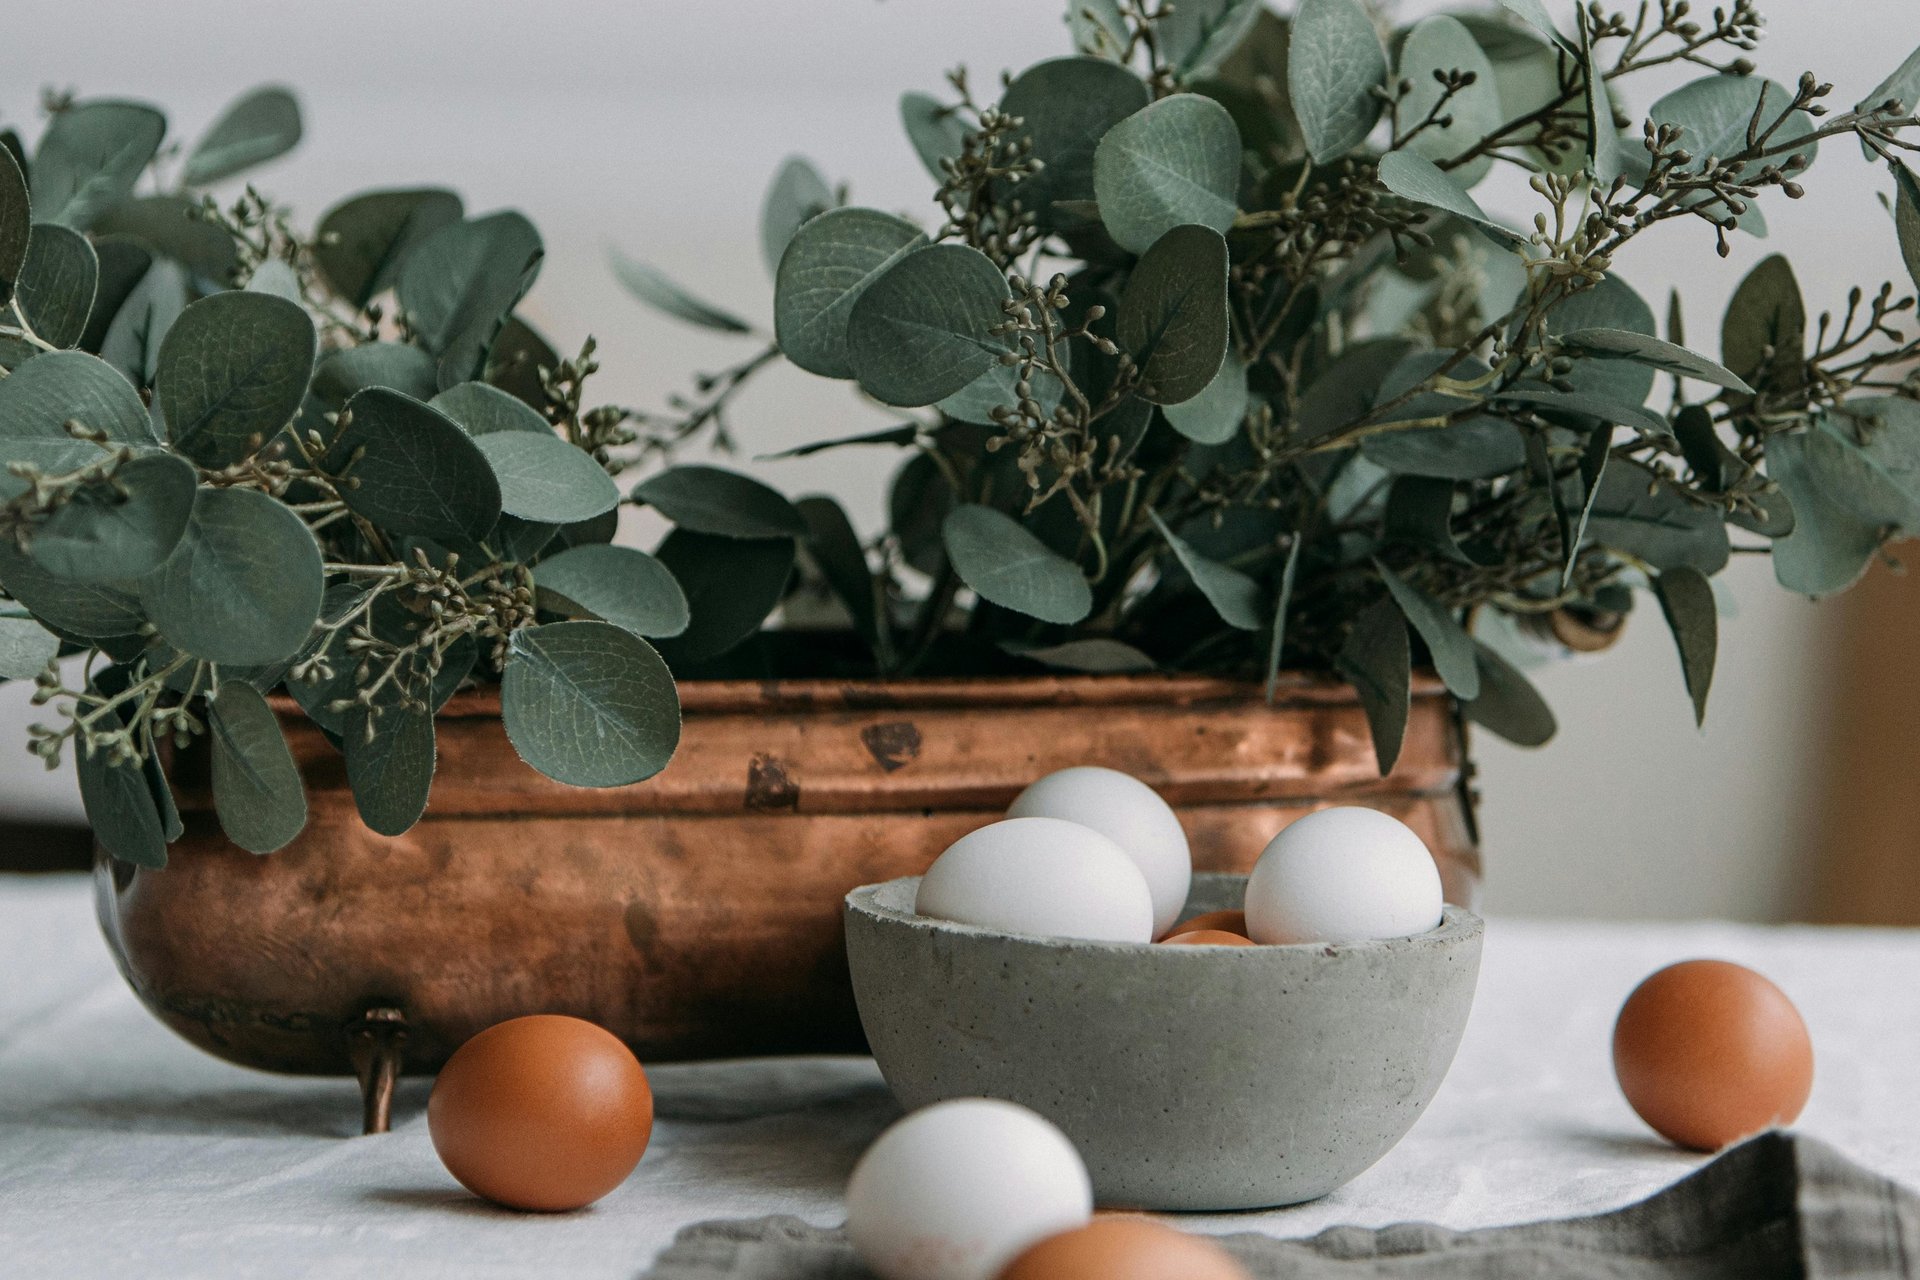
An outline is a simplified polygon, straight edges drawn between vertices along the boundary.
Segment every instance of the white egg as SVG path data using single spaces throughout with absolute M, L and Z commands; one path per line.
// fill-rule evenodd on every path
M 1154 905 L 1154 937 L 1160 936 L 1175 923 L 1191 889 L 1192 859 L 1186 835 L 1172 808 L 1157 792 L 1133 776 L 1105 767 L 1078 766 L 1049 773 L 1025 789 L 1008 809 L 1008 817 L 1053 817 L 1083 824 L 1108 837 L 1131 857 L 1147 881 Z
M 1339 807 L 1317 811 L 1296 820 L 1271 840 L 1248 879 L 1245 904 L 1249 935 L 1258 943 L 1336 942 L 1412 935 L 1426 931 L 1440 923 L 1444 895 L 1436 864 L 1420 837 L 1399 820 L 1371 808 Z
M 1137 866 L 1120 846 L 1091 828 L 1057 818 L 1027 817 L 1002 820 L 969 833 L 947 849 L 923 876 L 914 905 L 917 914 L 1014 933 L 1121 942 L 1149 942 L 1153 936 L 1153 897 Z
M 1085 1164 L 1066 1136 L 1040 1115 L 1013 1103 L 984 1099 L 957 1099 L 926 1107 L 895 1123 L 872 1144 L 855 1167 L 846 1194 L 848 1234 L 860 1259 L 883 1280 L 991 1280 L 1016 1256 L 1040 1239 L 1085 1225 L 1091 1218 L 1092 1190 Z

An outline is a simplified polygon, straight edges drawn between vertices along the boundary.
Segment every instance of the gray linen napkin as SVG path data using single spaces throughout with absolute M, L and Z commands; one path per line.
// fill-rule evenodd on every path
M 1824 1144 L 1791 1134 L 1771 1133 L 1732 1149 L 1686 1178 L 1631 1207 L 1590 1217 L 1463 1232 L 1422 1224 L 1402 1224 L 1380 1229 L 1334 1228 L 1306 1240 L 1279 1240 L 1249 1233 L 1221 1239 L 1259 1280 L 1528 1280 L 1884 1280 L 1920 1276 L 1920 1196 L 1857 1166 Z M 643 1280 L 871 1280 L 839 1230 L 818 1229 L 791 1217 L 701 1223 L 682 1230 Z

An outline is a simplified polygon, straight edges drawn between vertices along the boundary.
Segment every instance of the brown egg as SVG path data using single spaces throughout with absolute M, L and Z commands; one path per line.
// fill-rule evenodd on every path
M 1099 1217 L 1089 1225 L 1047 1238 L 1020 1254 L 1000 1275 L 998 1280 L 1251 1280 L 1249 1273 L 1217 1244 L 1205 1237 L 1190 1235 L 1150 1219 L 1134 1216 Z
M 1160 941 L 1169 941 L 1183 934 L 1205 930 L 1223 931 L 1247 936 L 1246 915 L 1240 909 L 1205 913 L 1175 925 Z
M 1673 965 L 1651 975 L 1629 996 L 1616 1023 L 1612 1045 L 1616 1075 L 1630 1105 L 1656 1131 L 1678 1145 L 1710 1152 L 1772 1126 L 1792 1124 L 1808 1099 L 1814 1071 L 1813 1051 L 1804 1021 L 1787 996 L 1766 978 L 1740 965 L 1717 960 L 1692 960 Z
M 513 1208 L 542 1211 L 578 1209 L 609 1193 L 631 1173 L 648 1145 L 653 1121 L 652 1093 L 640 1063 L 620 1040 L 594 1023 L 556 1014 L 516 1018 L 486 1029 L 462 1045 L 441 1070 L 429 1100 L 428 1125 L 436 1151 L 452 1175 L 475 1194 Z
M 1162 945 L 1208 945 L 1253 946 L 1252 940 L 1242 935 L 1215 929 L 1204 929 L 1170 935 L 1162 940 Z

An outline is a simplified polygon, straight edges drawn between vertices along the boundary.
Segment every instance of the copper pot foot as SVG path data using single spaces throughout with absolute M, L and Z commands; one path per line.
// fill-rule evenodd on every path
M 394 1008 L 372 1008 L 348 1029 L 349 1051 L 363 1094 L 363 1136 L 389 1132 L 393 1097 L 402 1065 L 408 1031 L 403 1012 Z

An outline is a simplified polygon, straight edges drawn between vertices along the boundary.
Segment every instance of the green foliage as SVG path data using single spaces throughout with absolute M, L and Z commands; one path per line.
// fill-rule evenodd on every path
M 172 446 L 204 467 L 232 466 L 256 451 L 284 426 L 302 404 L 312 377 L 317 343 L 313 323 L 298 305 L 264 293 L 229 291 L 208 296 L 187 307 L 169 328 L 161 346 L 156 376 L 159 404 L 165 416 Z
M 1142 254 L 1176 227 L 1192 223 L 1224 233 L 1234 224 L 1242 145 L 1231 115 L 1216 100 L 1195 94 L 1177 94 L 1150 105 L 1119 122 L 1101 138 L 1093 157 L 1093 189 L 1106 230 L 1122 247 Z
M 1010 516 L 986 506 L 965 503 L 952 509 L 942 524 L 942 539 L 946 553 L 961 581 L 991 603 L 1046 622 L 1066 625 L 1084 618 L 1093 605 L 1091 591 L 1074 562 L 1058 554 Z
M 1292 108 L 1303 130 L 1312 159 L 1323 164 L 1362 145 L 1380 116 L 1383 102 L 1378 93 L 1388 76 L 1387 60 L 1371 18 L 1356 0 L 1301 0 L 1293 21 L 1288 68 Z
M 677 744 L 680 727 L 677 698 L 667 666 L 646 642 L 631 632 L 601 621 L 568 621 L 520 629 L 512 635 L 500 693 L 508 737 L 521 757 L 548 776 L 573 785 L 599 787 L 623 785 L 648 778 L 666 766 Z
M 196 144 L 186 159 L 182 175 L 184 185 L 199 186 L 223 180 L 288 152 L 298 144 L 303 129 L 297 100 L 284 88 L 269 86 L 254 90 L 232 104 Z

